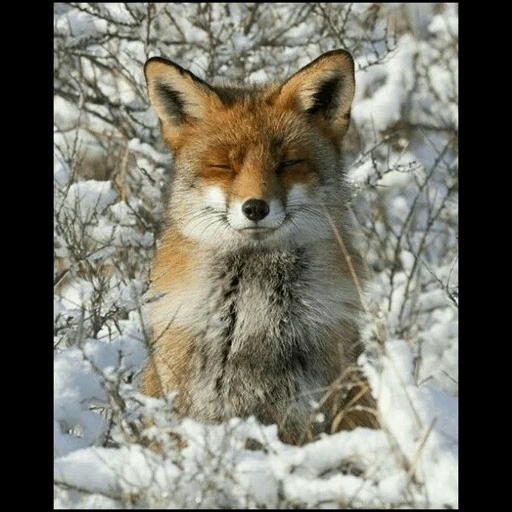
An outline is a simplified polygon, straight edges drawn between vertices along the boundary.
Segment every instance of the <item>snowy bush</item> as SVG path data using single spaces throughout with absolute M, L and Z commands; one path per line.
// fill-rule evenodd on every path
M 54 451 L 55 508 L 316 508 L 351 507 L 454 508 L 458 506 L 458 284 L 457 212 L 458 177 L 458 9 L 456 4 L 250 4 L 224 3 L 172 4 L 58 4 L 54 4 L 55 287 L 54 334 L 55 409 Z M 162 227 L 165 192 L 173 159 L 161 140 L 157 119 L 148 102 L 142 67 L 149 57 L 159 55 L 173 60 L 209 81 L 261 81 L 282 79 L 326 51 L 337 48 L 349 49 L 356 61 L 356 88 L 351 127 L 345 140 L 347 177 L 353 188 L 351 207 L 358 230 L 358 240 L 372 276 L 368 293 L 365 338 L 373 350 L 360 359 L 378 403 L 382 430 L 359 429 L 325 436 L 301 448 L 280 443 L 275 425 L 263 426 L 252 418 L 208 426 L 174 417 L 171 396 L 162 401 L 138 393 L 138 376 L 147 352 L 148 335 L 142 312 L 151 259 Z M 167 447 L 159 456 L 141 444 L 143 438 L 156 439 Z M 142 418 L 152 418 L 151 428 Z

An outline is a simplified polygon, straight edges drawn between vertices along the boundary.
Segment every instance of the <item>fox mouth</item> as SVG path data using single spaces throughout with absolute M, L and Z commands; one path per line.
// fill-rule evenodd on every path
M 256 238 L 260 238 L 266 234 L 273 232 L 276 228 L 265 227 L 257 226 L 249 226 L 238 230 L 239 233 Z

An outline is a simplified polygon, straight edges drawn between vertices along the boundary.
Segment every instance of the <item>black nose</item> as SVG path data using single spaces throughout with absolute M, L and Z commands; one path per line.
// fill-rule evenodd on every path
M 248 199 L 242 206 L 242 210 L 245 216 L 252 221 L 260 221 L 268 215 L 269 211 L 269 205 L 265 201 L 258 199 Z

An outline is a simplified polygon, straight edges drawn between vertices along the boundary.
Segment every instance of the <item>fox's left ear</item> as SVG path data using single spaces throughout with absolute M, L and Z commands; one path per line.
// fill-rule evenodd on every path
M 350 120 L 350 110 L 355 91 L 354 62 L 350 53 L 344 50 L 333 50 L 322 55 L 290 77 L 280 88 L 278 92 L 278 101 L 287 108 L 298 109 L 324 122 L 331 132 L 336 138 L 341 139 L 347 131 Z

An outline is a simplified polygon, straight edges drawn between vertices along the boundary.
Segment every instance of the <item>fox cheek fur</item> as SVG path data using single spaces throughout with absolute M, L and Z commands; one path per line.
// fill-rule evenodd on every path
M 159 299 L 151 302 L 149 311 L 154 343 L 142 376 L 142 392 L 157 397 L 177 390 L 177 412 L 204 421 L 222 421 L 229 417 L 256 415 L 262 422 L 278 424 L 281 438 L 289 443 L 303 443 L 321 428 L 312 424 L 312 402 L 318 402 L 325 417 L 324 430 L 331 431 L 358 425 L 377 426 L 375 416 L 356 407 L 375 405 L 355 362 L 362 349 L 358 334 L 362 308 L 359 290 L 364 281 L 362 260 L 351 242 L 351 231 L 346 206 L 348 195 L 341 167 L 341 143 L 348 126 L 355 85 L 353 60 L 347 52 L 338 49 L 324 54 L 280 84 L 249 86 L 212 86 L 181 67 L 160 57 L 148 60 L 145 70 L 150 100 L 160 119 L 162 134 L 175 157 L 173 181 L 167 213 L 167 223 L 153 264 L 151 290 Z

